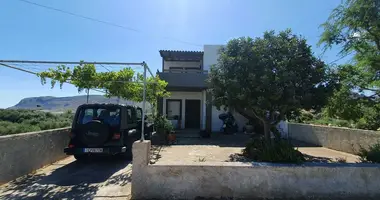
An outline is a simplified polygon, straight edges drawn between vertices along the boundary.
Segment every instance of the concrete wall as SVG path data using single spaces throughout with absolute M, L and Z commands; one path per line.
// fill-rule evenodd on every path
M 380 185 L 378 178 L 380 175 L 380 165 L 362 164 L 318 164 L 294 165 L 259 163 L 222 162 L 184 163 L 172 163 L 148 165 L 149 157 L 150 141 L 143 142 L 136 142 L 133 146 L 132 193 L 134 199 L 150 198 L 165 199 L 193 199 L 196 197 L 212 197 L 216 198 L 223 197 L 254 199 L 259 198 L 279 198 L 306 199 L 327 198 L 329 199 L 349 197 L 353 199 L 366 199 L 371 198 L 376 199 L 380 199 Z
M 347 128 L 316 125 L 289 123 L 288 125 L 289 137 L 298 140 L 332 149 L 345 152 L 350 153 L 356 154 L 360 147 L 360 145 L 364 148 L 374 144 L 380 140 L 380 131 L 373 131 Z
M 5 136 L 0 136 L 0 185 L 16 178 L 27 174 L 46 165 L 50 164 L 67 156 L 63 153 L 63 149 L 67 146 L 69 138 L 68 135 L 69 128 L 65 128 L 61 129 L 57 129 L 38 132 L 25 133 Z

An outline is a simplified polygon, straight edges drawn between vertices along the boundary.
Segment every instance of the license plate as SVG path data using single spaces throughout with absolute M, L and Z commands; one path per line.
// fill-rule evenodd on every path
M 84 148 L 84 152 L 87 153 L 102 153 L 103 152 L 103 148 Z

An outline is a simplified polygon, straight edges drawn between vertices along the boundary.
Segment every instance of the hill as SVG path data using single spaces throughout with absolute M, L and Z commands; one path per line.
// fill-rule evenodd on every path
M 35 97 L 25 98 L 15 105 L 7 109 L 39 109 L 49 111 L 57 111 L 74 110 L 80 105 L 86 103 L 86 95 L 79 95 L 81 96 L 61 97 L 55 97 L 49 96 Z M 142 103 L 137 103 L 132 101 L 120 99 L 118 102 L 118 98 L 113 97 L 111 98 L 107 98 L 102 95 L 89 95 L 89 103 L 117 103 L 130 105 L 134 105 L 142 107 Z M 149 104 L 146 104 L 148 110 L 149 108 Z

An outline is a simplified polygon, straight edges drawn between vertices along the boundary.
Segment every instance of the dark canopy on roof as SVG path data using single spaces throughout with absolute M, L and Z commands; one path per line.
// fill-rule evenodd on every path
M 165 50 L 161 50 L 159 51 L 162 58 L 167 61 L 199 61 L 203 59 L 203 51 L 181 51 Z

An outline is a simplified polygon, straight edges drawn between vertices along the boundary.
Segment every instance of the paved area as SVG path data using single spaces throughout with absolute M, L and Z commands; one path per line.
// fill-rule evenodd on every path
M 236 155 L 240 154 L 246 143 L 249 139 L 249 136 L 242 134 L 238 134 L 234 135 L 215 135 L 210 138 L 197 138 L 191 137 L 179 138 L 176 144 L 169 146 L 156 146 L 152 147 L 152 156 L 151 163 L 164 163 L 167 161 L 184 161 L 189 162 L 222 161 L 220 162 L 235 160 L 242 160 L 242 158 L 236 159 Z M 305 154 L 307 161 L 312 162 L 335 163 L 339 162 L 354 163 L 359 162 L 358 156 L 322 147 L 317 147 L 297 141 L 295 141 L 294 145 L 301 153 Z
M 0 200 L 19 199 L 82 199 L 105 199 L 109 200 L 130 199 L 131 183 L 131 172 L 132 166 L 130 162 L 126 161 L 109 158 L 102 158 L 93 160 L 83 164 L 78 162 L 72 157 L 68 157 L 49 166 L 38 170 L 33 174 L 23 177 L 4 185 L 0 186 Z

